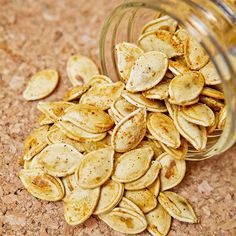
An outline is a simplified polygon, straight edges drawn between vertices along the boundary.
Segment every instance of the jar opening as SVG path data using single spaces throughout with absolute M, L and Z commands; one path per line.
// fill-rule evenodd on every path
M 140 35 L 143 26 L 148 22 L 154 19 L 163 15 L 167 15 L 176 20 L 181 28 L 187 30 L 189 34 L 197 40 L 205 50 L 216 69 L 218 75 L 221 79 L 222 84 L 220 88 L 224 93 L 227 106 L 227 119 L 223 130 L 217 129 L 208 136 L 208 142 L 205 150 L 200 151 L 190 148 L 188 155 L 188 160 L 202 160 L 218 154 L 228 149 L 236 141 L 236 122 L 234 117 L 236 116 L 236 93 L 235 64 L 232 63 L 236 61 L 234 53 L 236 46 L 236 27 L 233 25 L 232 18 L 228 18 L 228 14 L 225 13 L 219 5 L 209 1 L 187 1 L 189 0 L 179 1 L 163 0 L 155 1 L 151 0 L 149 1 L 128 1 L 114 9 L 114 10 L 105 22 L 101 35 L 100 42 L 100 56 L 102 71 L 114 80 L 119 80 L 120 76 L 117 66 L 117 59 L 115 55 L 115 44 L 122 42 L 126 42 L 137 43 L 137 40 Z M 232 35 L 230 40 L 226 40 L 224 35 L 225 31 L 229 36 L 229 31 Z

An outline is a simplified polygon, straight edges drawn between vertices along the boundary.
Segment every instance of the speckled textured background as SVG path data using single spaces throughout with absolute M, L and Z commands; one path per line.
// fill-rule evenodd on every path
M 68 225 L 64 222 L 62 203 L 50 203 L 38 200 L 28 194 L 17 177 L 18 172 L 20 168 L 18 160 L 22 153 L 24 139 L 33 127 L 38 114 L 36 110 L 36 102 L 29 103 L 23 100 L 21 94 L 30 75 L 40 69 L 51 67 L 55 68 L 60 72 L 61 80 L 57 90 L 46 100 L 56 100 L 62 98 L 62 94 L 70 85 L 65 73 L 65 63 L 71 53 L 80 53 L 91 57 L 98 62 L 98 46 L 99 34 L 104 18 L 117 3 L 122 2 L 117 0 L 36 0 L 0 0 L 0 235 L 8 236 L 23 235 L 31 236 L 35 235 L 44 236 L 48 235 L 63 236 L 71 235 L 86 236 L 100 235 L 109 236 L 123 235 L 113 231 L 107 226 L 96 218 L 91 218 L 82 225 L 74 227 Z M 200 224 L 193 225 L 174 221 L 169 236 L 183 236 L 187 235 L 196 236 L 236 236 L 236 164 L 235 159 L 236 145 L 228 151 L 222 155 L 206 161 L 187 164 L 187 173 L 184 181 L 174 190 L 189 199 L 201 220 Z M 147 235 L 146 231 L 141 235 Z

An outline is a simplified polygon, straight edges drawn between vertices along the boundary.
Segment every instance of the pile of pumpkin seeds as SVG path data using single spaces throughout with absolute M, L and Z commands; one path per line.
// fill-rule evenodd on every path
M 206 147 L 208 135 L 218 129 L 223 129 L 226 117 L 226 112 L 220 79 L 212 63 L 199 43 L 178 25 L 176 21 L 168 16 L 161 16 L 145 25 L 137 44 L 123 42 L 116 45 L 116 59 L 121 81 L 115 82 L 103 75 L 99 75 L 99 71 L 95 63 L 85 56 L 75 55 L 70 57 L 67 64 L 67 74 L 73 86 L 64 96 L 63 101 L 49 102 L 39 102 L 37 107 L 41 114 L 38 121 L 39 127 L 31 132 L 26 139 L 23 158 L 25 167 L 18 173 L 24 186 L 32 195 L 40 199 L 50 201 L 63 201 L 65 218 L 68 224 L 73 225 L 81 224 L 94 214 L 115 230 L 123 233 L 134 234 L 147 230 L 153 235 L 167 235 L 170 229 L 172 218 L 185 222 L 197 223 L 198 219 L 191 205 L 185 198 L 170 190 L 181 182 L 186 172 L 186 156 L 190 147 L 202 152 Z M 26 100 L 37 100 L 47 96 L 54 90 L 58 82 L 58 73 L 50 68 L 36 74 L 31 78 L 23 95 Z

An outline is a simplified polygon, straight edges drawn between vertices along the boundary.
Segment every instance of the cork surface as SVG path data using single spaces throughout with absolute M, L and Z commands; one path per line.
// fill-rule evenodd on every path
M 91 218 L 81 225 L 73 227 L 66 224 L 63 215 L 62 202 L 52 203 L 38 200 L 31 196 L 23 187 L 17 175 L 20 168 L 18 161 L 23 149 L 23 141 L 34 125 L 39 113 L 36 109 L 37 102 L 25 102 L 21 95 L 30 76 L 36 71 L 49 67 L 56 68 L 60 74 L 60 84 L 54 93 L 45 100 L 59 100 L 70 85 L 65 72 L 65 64 L 68 57 L 73 53 L 79 53 L 89 56 L 98 63 L 98 45 L 99 35 L 104 18 L 119 1 L 109 0 L 21 0 L 0 0 L 0 136 L 0 235 L 9 236 L 26 235 L 31 236 L 35 235 L 44 236 L 50 235 L 63 236 L 71 235 L 86 236 L 114 236 L 123 235 L 112 230 L 96 218 Z M 214 236 L 236 236 L 236 164 L 235 159 L 236 145 L 227 152 L 222 155 L 203 162 L 187 163 L 187 171 L 185 180 L 174 190 L 189 199 L 201 220 L 199 224 L 192 225 L 174 220 L 169 236 L 176 236 Z M 146 232 L 140 235 L 147 235 Z

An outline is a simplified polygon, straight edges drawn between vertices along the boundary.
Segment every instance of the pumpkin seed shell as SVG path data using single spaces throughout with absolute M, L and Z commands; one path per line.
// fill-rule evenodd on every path
M 117 160 L 112 178 L 114 180 L 119 182 L 126 183 L 134 181 L 138 179 L 144 175 L 147 171 L 149 168 L 151 160 L 154 154 L 154 153 L 151 147 L 142 147 L 144 148 L 135 149 L 124 154 L 120 156 Z
M 177 160 L 170 155 L 166 153 L 163 153 L 162 155 L 157 158 L 157 160 L 161 163 L 162 167 L 160 174 L 161 188 L 162 191 L 172 188 L 178 185 L 183 179 L 185 175 L 186 169 L 186 164 L 184 160 Z
M 129 190 L 125 191 L 125 197 L 132 201 L 133 202 L 141 209 L 143 213 L 147 213 L 154 209 L 157 205 L 157 201 L 154 195 L 147 189 L 144 189 L 140 190 Z
M 160 82 L 163 78 L 166 73 L 168 66 L 168 60 L 167 56 L 163 53 L 155 51 L 151 51 L 143 54 L 136 60 L 131 70 L 130 76 L 126 85 L 126 89 L 131 92 L 135 92 L 144 91 L 152 88 Z
M 214 113 L 207 105 L 200 103 L 195 104 L 190 106 L 182 107 L 180 109 L 180 114 L 188 121 L 195 124 L 205 126 L 210 126 L 214 123 L 215 117 Z
M 32 101 L 41 99 L 47 96 L 52 93 L 55 89 L 58 83 L 59 79 L 58 72 L 54 70 L 50 69 L 45 69 L 47 70 L 43 70 L 33 75 L 28 82 L 27 86 L 24 92 L 23 93 L 23 98 L 28 101 Z
M 202 46 L 192 37 L 190 35 L 186 40 L 184 46 L 184 54 L 186 62 L 190 69 L 194 70 L 198 70 L 205 66 L 208 63 L 209 59 L 209 58 Z
M 137 107 L 141 108 L 145 108 L 149 111 L 158 112 L 166 112 L 166 108 L 162 101 L 154 100 L 156 101 L 148 99 L 141 94 L 135 93 L 137 94 L 131 93 L 130 93 L 127 91 L 123 91 L 122 93 L 122 97 L 130 103 Z
M 172 18 L 166 15 L 165 16 L 161 16 L 161 17 L 154 20 L 148 22 L 143 28 L 141 34 L 143 34 L 147 32 L 158 30 L 165 30 L 174 33 L 176 30 L 178 23 Z
M 41 151 L 47 146 L 46 137 L 49 127 L 48 125 L 44 125 L 46 126 L 42 126 L 37 129 L 33 130 L 26 139 L 25 141 L 24 150 L 24 160 L 29 160 Z
M 109 179 L 111 175 L 113 170 L 114 150 L 110 147 L 102 149 L 100 149 L 89 153 L 85 155 L 77 169 L 75 174 L 76 176 L 77 181 L 80 187 L 87 188 L 95 188 L 102 185 L 103 184 Z
M 77 104 L 67 109 L 64 115 L 60 117 L 60 120 L 67 121 L 68 121 L 88 132 L 96 134 L 98 133 L 102 133 L 111 129 L 114 124 L 112 120 L 109 115 L 100 109 L 94 106 L 85 104 Z
M 192 207 L 187 200 L 183 197 L 173 192 L 169 191 L 165 191 L 165 192 L 159 194 L 158 200 L 164 209 L 174 218 L 180 221 L 192 223 L 197 223 L 198 221 L 194 211 L 193 211 Z
M 118 152 L 125 152 L 130 150 L 134 148 L 140 143 L 144 136 L 146 132 L 146 110 L 144 109 L 138 109 L 132 113 L 121 120 L 115 127 L 112 133 L 111 140 L 111 144 L 115 151 Z
M 75 172 L 75 170 L 81 161 L 83 157 L 84 156 L 73 147 L 67 144 L 59 143 L 57 144 L 52 144 L 45 148 L 40 154 L 38 162 L 47 173 L 53 176 L 57 177 L 61 177 L 69 175 Z
M 101 191 L 99 200 L 96 208 L 93 214 L 102 214 L 111 211 L 120 201 L 122 197 L 124 192 L 124 187 L 122 183 L 116 182 L 112 180 L 108 180 L 101 188 Z
M 81 188 L 78 185 L 69 195 L 69 196 L 64 199 L 64 212 L 65 218 L 68 224 L 73 225 L 81 224 L 82 223 L 90 217 L 94 211 L 98 202 L 100 194 L 100 188 L 89 189 L 85 189 Z
M 19 172 L 19 176 L 24 186 L 30 194 L 31 194 L 35 197 L 43 200 L 52 201 L 57 201 L 62 199 L 64 195 L 64 188 L 62 183 L 60 179 L 49 175 L 40 169 L 23 169 Z
M 148 115 L 147 122 L 147 126 L 150 133 L 154 136 L 156 140 L 162 142 L 168 146 L 175 148 L 178 148 L 180 145 L 180 135 L 174 124 L 173 120 L 171 118 L 164 114 L 160 113 L 151 113 Z
M 156 160 L 154 161 L 153 161 L 150 167 L 147 171 L 143 176 L 136 180 L 125 184 L 125 189 L 128 190 L 138 190 L 143 189 L 151 185 L 157 178 L 159 174 L 161 167 L 160 163 Z
M 196 72 L 187 72 L 185 73 L 177 76 L 173 79 L 171 81 L 169 87 L 169 92 L 171 100 L 175 101 L 175 104 L 182 105 L 188 105 L 185 103 L 189 102 L 194 101 L 192 100 L 197 99 L 201 92 L 203 88 L 204 84 L 204 79 L 202 75 L 200 73 Z
M 98 68 L 92 60 L 85 56 L 79 55 L 73 55 L 68 59 L 66 70 L 67 70 L 67 74 L 73 86 L 76 86 L 85 84 L 89 82 L 89 81 L 94 75 L 99 74 Z
M 138 58 L 143 52 L 143 50 L 134 44 L 124 42 L 116 45 L 115 49 L 116 49 L 117 64 L 118 70 L 121 78 L 126 84 L 130 76 L 131 70 L 131 69 L 135 62 Z
M 115 208 L 110 212 L 106 214 L 102 214 L 98 217 L 102 220 L 113 229 L 119 232 L 127 234 L 135 234 L 143 232 L 146 228 L 147 227 L 147 223 L 145 217 L 142 216 L 135 212 L 135 211 L 119 207 Z
M 143 96 L 149 99 L 158 99 L 162 100 L 168 98 L 169 94 L 168 92 L 170 80 L 168 79 L 164 79 L 154 87 L 150 89 L 143 92 L 142 93 Z
M 109 109 L 113 101 L 114 101 L 120 97 L 121 93 L 124 88 L 124 84 L 121 82 L 117 82 L 115 83 L 110 83 L 97 85 L 90 88 L 86 93 L 82 95 L 79 103 L 82 104 L 93 105 L 103 110 L 105 110 Z
M 167 55 L 168 58 L 171 58 L 177 56 L 183 55 L 183 45 L 179 39 L 172 33 L 165 30 L 154 30 L 156 31 L 151 31 L 143 34 L 138 40 L 138 44 L 145 52 L 152 51 L 156 51 L 161 52 Z
M 163 207 L 162 207 L 159 203 L 156 208 L 150 212 L 145 215 L 147 222 L 148 222 L 147 231 L 154 236 L 166 236 L 168 233 L 170 229 L 171 223 L 171 217 Z

